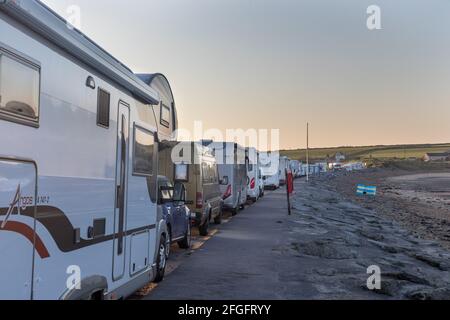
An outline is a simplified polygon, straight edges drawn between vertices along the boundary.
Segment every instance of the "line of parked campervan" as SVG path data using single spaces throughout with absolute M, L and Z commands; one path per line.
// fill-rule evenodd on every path
M 308 175 L 312 176 L 327 172 L 328 170 L 327 162 L 310 164 L 305 164 L 298 160 L 292 160 L 285 156 L 282 156 L 274 159 L 278 162 L 277 168 L 279 169 L 273 173 L 271 161 L 265 161 L 263 166 L 261 168 L 263 179 L 264 188 L 266 189 L 273 190 L 277 189 L 281 186 L 285 185 L 287 180 L 286 175 L 288 173 L 292 173 L 293 177 L 296 178 L 304 177 Z
M 194 142 L 181 142 L 168 141 L 160 143 L 159 158 L 159 182 L 160 203 L 166 207 L 174 207 L 174 195 L 186 195 L 183 199 L 176 198 L 176 202 L 187 205 L 184 211 L 188 211 L 193 225 L 198 226 L 200 235 L 207 236 L 211 221 L 219 225 L 222 221 L 223 210 L 228 210 L 234 215 L 244 208 L 249 201 L 253 203 L 264 196 L 264 186 L 260 168 L 259 153 L 255 148 L 245 148 L 236 143 L 204 141 Z M 184 233 L 177 233 L 177 241 L 191 231 L 186 225 L 179 227 L 174 225 L 175 219 L 168 219 L 167 223 L 170 236 L 173 240 L 172 230 L 184 229 Z M 181 160 L 173 158 L 181 152 L 190 155 Z
M 0 224 L 0 286 L 0 299 L 35 300 L 124 299 L 151 281 L 159 282 L 163 279 L 172 244 L 176 243 L 182 248 L 190 248 L 192 226 L 197 226 L 201 235 L 208 235 L 210 223 L 221 224 L 224 209 L 236 214 L 248 204 L 264 196 L 265 189 L 285 183 L 283 172 L 290 162 L 285 159 L 267 164 L 255 148 L 247 148 L 231 142 L 184 142 L 178 155 L 183 161 L 175 160 L 180 145 L 177 141 L 178 118 L 175 100 L 168 79 L 160 73 L 136 74 L 81 32 L 69 26 L 66 21 L 38 0 L 18 1 L 0 1 L 0 120 Z

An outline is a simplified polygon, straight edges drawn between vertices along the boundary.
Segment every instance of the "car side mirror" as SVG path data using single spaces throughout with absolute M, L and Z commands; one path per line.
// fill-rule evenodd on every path
M 220 184 L 223 185 L 227 185 L 229 184 L 229 180 L 228 176 L 224 176 L 220 181 Z
M 158 203 L 159 205 L 164 204 L 164 198 L 163 200 L 162 192 L 160 188 L 158 188 Z
M 159 194 L 158 198 L 159 200 L 159 204 L 163 204 L 165 203 L 172 202 L 173 201 L 173 197 L 174 189 L 175 188 L 166 186 L 161 186 L 159 189 Z M 170 196 L 171 197 L 163 196 L 163 192 L 168 192 Z

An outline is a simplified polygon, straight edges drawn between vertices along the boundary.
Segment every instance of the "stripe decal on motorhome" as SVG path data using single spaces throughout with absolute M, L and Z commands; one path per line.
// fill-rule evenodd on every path
M 36 206 L 36 220 L 46 228 L 54 240 L 60 251 L 66 253 L 74 251 L 94 245 L 113 240 L 121 235 L 124 236 L 128 236 L 142 231 L 156 229 L 156 224 L 145 226 L 131 230 L 125 231 L 121 234 L 115 234 L 107 235 L 90 239 L 85 239 L 81 238 L 79 242 L 75 242 L 75 229 L 65 214 L 57 208 L 48 206 Z M 26 209 L 22 209 L 20 213 L 23 216 L 34 218 L 35 207 L 27 207 Z M 4 216 L 8 213 L 8 208 L 0 208 L 0 216 Z M 13 222 L 8 220 L 8 224 Z
M 35 243 L 35 248 L 41 258 L 45 259 L 51 256 L 50 255 L 45 245 L 39 236 L 35 234 L 34 230 L 27 225 L 26 224 L 14 221 L 7 221 L 4 226 L 5 227 L 0 228 L 0 231 L 8 231 L 17 233 L 23 235 L 31 244 Z M 3 221 L 0 221 L 0 224 L 3 224 Z

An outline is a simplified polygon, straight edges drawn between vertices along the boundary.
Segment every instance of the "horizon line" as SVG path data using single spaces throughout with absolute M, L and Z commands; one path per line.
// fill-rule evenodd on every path
M 352 148 L 374 147 L 391 147 L 412 146 L 438 146 L 443 145 L 441 146 L 448 145 L 450 149 L 450 142 L 443 142 L 441 143 L 421 143 L 399 144 L 388 144 L 366 145 L 346 145 L 331 147 L 332 146 L 324 147 L 315 147 L 309 148 L 309 150 L 326 149 Z M 278 150 L 279 152 L 284 151 L 290 151 L 307 150 L 307 148 L 303 147 L 303 148 L 281 149 Z

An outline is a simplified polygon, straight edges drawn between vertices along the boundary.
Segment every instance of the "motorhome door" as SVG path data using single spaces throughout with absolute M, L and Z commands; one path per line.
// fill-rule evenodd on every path
M 0 293 L 0 300 L 27 300 L 32 299 L 33 281 L 33 259 L 46 259 L 50 257 L 43 240 L 35 232 L 35 225 L 37 190 L 37 169 L 33 162 L 5 159 L 0 157 L 0 254 L 1 258 L 0 269 L 0 281 L 2 289 Z M 39 251 L 35 253 L 35 248 Z
M 125 244 L 126 240 L 125 235 L 126 226 L 127 204 L 128 171 L 129 159 L 129 153 L 130 111 L 129 106 L 122 102 L 119 102 L 118 119 L 117 125 L 118 129 L 117 134 L 117 149 L 116 172 L 116 188 L 115 205 L 114 234 L 113 273 L 114 280 L 118 280 L 123 277 L 125 270 Z

